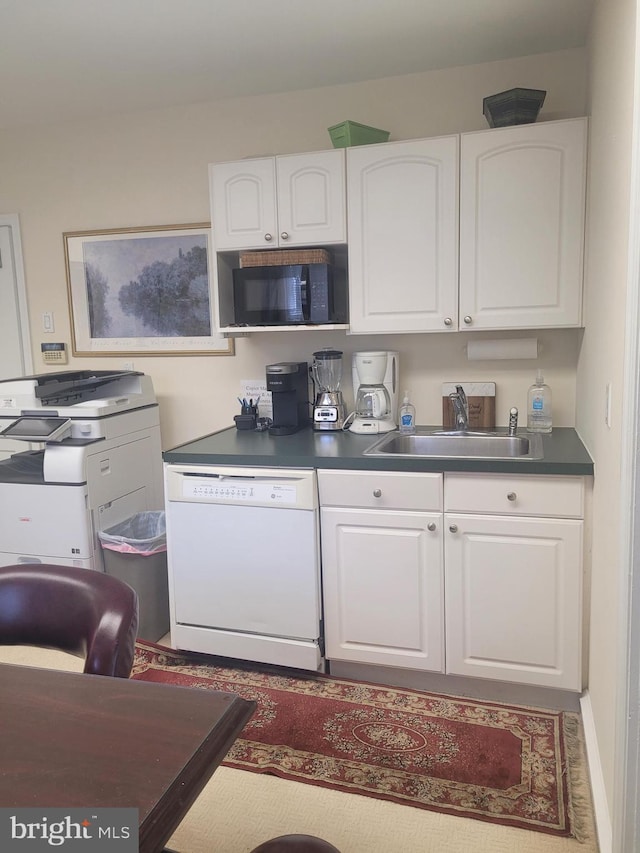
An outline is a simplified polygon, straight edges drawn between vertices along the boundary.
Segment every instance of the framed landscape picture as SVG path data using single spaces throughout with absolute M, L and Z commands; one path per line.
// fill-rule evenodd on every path
M 209 224 L 200 224 L 83 232 L 68 232 L 63 234 L 74 356 L 233 354 L 233 340 L 214 333 L 213 302 L 209 272 Z

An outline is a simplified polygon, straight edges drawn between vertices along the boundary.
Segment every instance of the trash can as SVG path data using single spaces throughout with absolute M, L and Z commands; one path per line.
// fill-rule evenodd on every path
M 138 637 L 154 642 L 163 637 L 170 630 L 168 582 L 165 513 L 161 511 L 148 511 L 139 513 L 118 524 L 98 533 L 104 557 L 105 572 L 126 582 L 137 592 L 139 600 L 139 616 Z

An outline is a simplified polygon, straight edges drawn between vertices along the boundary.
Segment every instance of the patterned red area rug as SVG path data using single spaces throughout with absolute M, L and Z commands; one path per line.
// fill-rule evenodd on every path
M 138 642 L 132 677 L 136 679 L 232 692 L 257 703 L 258 708 L 223 762 L 226 766 L 261 773 L 467 817 L 564 836 L 575 835 L 572 823 L 571 784 L 567 758 L 568 742 L 577 740 L 578 715 L 477 701 L 312 674 L 283 672 L 272 668 L 229 668 L 218 659 L 176 652 L 151 643 Z

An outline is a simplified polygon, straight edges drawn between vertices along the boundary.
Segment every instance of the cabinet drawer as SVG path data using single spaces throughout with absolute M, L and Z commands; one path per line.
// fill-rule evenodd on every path
M 444 500 L 445 511 L 508 515 L 523 515 L 548 517 L 581 518 L 583 513 L 584 479 L 580 477 L 487 474 L 456 474 L 445 474 Z
M 379 509 L 401 509 L 421 511 L 442 511 L 442 475 L 438 473 L 410 473 L 318 470 L 320 506 L 357 507 Z

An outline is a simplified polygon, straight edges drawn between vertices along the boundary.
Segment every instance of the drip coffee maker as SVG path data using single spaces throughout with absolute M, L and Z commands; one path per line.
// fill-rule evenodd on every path
M 313 429 L 318 430 L 339 430 L 343 429 L 345 414 L 342 394 L 339 388 L 342 375 L 342 352 L 330 348 L 326 348 L 313 354 L 312 375 L 316 391 L 313 413 Z
M 397 362 L 398 354 L 394 352 L 376 351 L 355 353 L 353 357 L 353 368 L 354 388 L 357 388 L 354 415 L 350 430 L 355 433 L 382 433 L 394 430 L 396 426 L 394 415 L 397 407 Z

